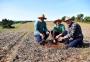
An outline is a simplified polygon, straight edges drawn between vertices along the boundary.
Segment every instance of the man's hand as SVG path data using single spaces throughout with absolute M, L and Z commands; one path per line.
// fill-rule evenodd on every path
M 60 41 L 64 40 L 64 37 L 60 37 L 59 36 L 58 41 Z
M 41 33 L 40 35 L 42 38 L 43 39 L 44 38 L 44 34 Z
M 57 39 L 60 37 L 61 37 L 62 34 L 60 34 L 56 36 L 56 40 Z
M 59 35 L 57 35 L 56 38 L 57 40 L 59 37 Z
M 46 34 L 49 34 L 51 32 L 47 31 Z

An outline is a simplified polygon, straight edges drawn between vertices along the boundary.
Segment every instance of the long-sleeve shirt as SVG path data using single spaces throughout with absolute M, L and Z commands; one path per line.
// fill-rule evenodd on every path
M 35 21 L 34 27 L 35 31 L 34 29 L 34 35 L 40 35 L 40 33 L 47 32 L 48 30 L 46 24 L 46 22 L 45 21 L 39 22 L 41 21 Z
M 58 24 L 60 25 L 55 25 L 53 29 L 53 31 L 57 32 L 62 33 L 65 31 L 65 26 L 62 24 Z
M 71 39 L 82 38 L 83 40 L 83 36 L 82 31 L 80 25 L 74 22 L 72 22 L 71 25 L 68 26 L 68 34 L 64 37 Z

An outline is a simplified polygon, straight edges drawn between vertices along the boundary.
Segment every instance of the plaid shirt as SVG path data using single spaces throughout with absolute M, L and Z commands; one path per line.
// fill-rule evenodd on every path
M 72 22 L 71 25 L 68 26 L 68 34 L 66 35 L 68 39 L 69 38 L 75 39 L 78 38 L 82 38 L 83 40 L 83 36 L 82 31 L 80 25 L 74 22 Z

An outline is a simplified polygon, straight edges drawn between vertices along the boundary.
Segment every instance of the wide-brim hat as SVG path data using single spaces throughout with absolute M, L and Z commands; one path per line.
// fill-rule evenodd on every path
M 65 22 L 66 22 L 72 19 L 69 17 L 65 17 L 64 23 Z
M 61 23 L 63 21 L 60 19 L 58 19 L 54 21 L 55 25 L 56 23 L 57 22 Z
M 43 15 L 38 17 L 38 19 L 47 19 L 44 14 Z

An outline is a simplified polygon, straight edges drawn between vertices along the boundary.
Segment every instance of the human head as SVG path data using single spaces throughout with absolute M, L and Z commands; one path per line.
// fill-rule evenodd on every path
M 72 23 L 72 19 L 69 17 L 65 17 L 65 21 L 63 22 L 66 22 L 67 25 L 70 25 Z
M 61 24 L 62 20 L 60 19 L 58 19 L 54 21 L 54 24 L 58 25 Z
M 44 14 L 43 15 L 38 17 L 38 19 L 40 19 L 42 21 L 47 19 Z

